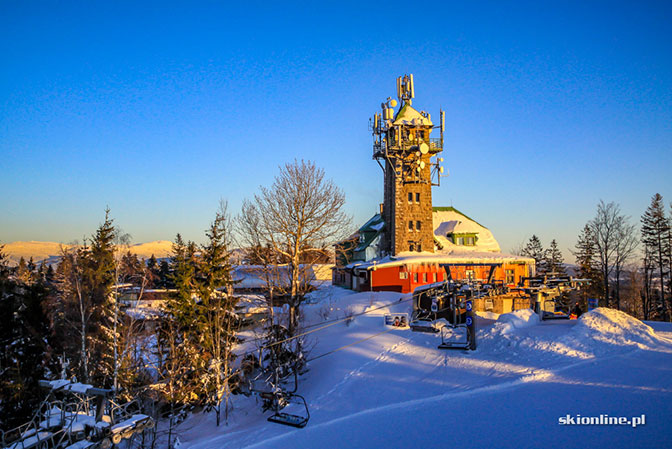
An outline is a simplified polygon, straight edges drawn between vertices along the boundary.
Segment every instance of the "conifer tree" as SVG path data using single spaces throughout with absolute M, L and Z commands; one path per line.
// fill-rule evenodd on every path
M 565 274 L 564 259 L 561 252 L 558 247 L 555 239 L 553 239 L 550 244 L 549 248 L 544 252 L 544 263 L 546 271 L 549 273 Z
M 231 273 L 229 241 L 230 223 L 226 211 L 226 205 L 224 203 L 206 233 L 207 241 L 201 248 L 196 279 L 196 285 L 200 302 L 197 306 L 199 332 L 202 337 L 201 343 L 204 355 L 208 359 L 204 362 L 208 368 L 204 380 L 208 404 L 215 409 L 218 424 L 219 426 L 222 401 L 225 400 L 225 409 L 228 419 L 228 399 L 230 392 L 227 384 L 233 358 L 232 347 L 236 340 L 237 320 L 234 310 L 237 301 L 233 294 Z
M 39 405 L 41 397 L 38 381 L 45 375 L 48 363 L 49 341 L 46 337 L 48 333 L 48 323 L 43 311 L 44 304 L 48 295 L 48 287 L 37 278 L 27 283 L 17 277 L 10 277 L 5 258 L 0 245 L 0 315 L 4 321 L 0 329 L 0 341 L 3 347 L 0 353 L 0 428 L 9 429 L 31 418 L 35 408 Z
M 670 273 L 668 272 L 669 262 L 668 258 L 671 250 L 669 241 L 670 224 L 665 214 L 662 196 L 657 193 L 652 198 L 651 203 L 641 218 L 642 228 L 641 227 L 642 241 L 658 271 L 659 277 L 659 306 L 663 312 L 663 319 L 666 321 L 670 320 L 670 306 L 665 300 L 665 279 Z
M 149 259 L 148 259 L 146 263 L 148 274 L 148 288 L 154 288 L 160 285 L 160 279 L 159 266 L 156 258 L 153 253 Z
M 578 267 L 578 277 L 590 280 L 590 284 L 581 289 L 581 295 L 584 302 L 590 297 L 596 298 L 602 295 L 603 283 L 601 277 L 601 273 L 597 266 L 596 256 L 595 237 L 590 226 L 586 224 L 579 235 L 575 248 L 572 252 L 575 257 L 576 263 Z
M 535 259 L 536 274 L 541 275 L 547 271 L 545 265 L 545 252 L 543 247 L 539 239 L 536 235 L 533 235 L 523 249 L 521 253 L 522 255 Z
M 115 245 L 116 231 L 108 208 L 105 214 L 105 221 L 99 226 L 91 240 L 88 269 L 87 270 L 87 289 L 91 299 L 92 308 L 91 333 L 92 339 L 91 354 L 93 381 L 98 385 L 111 386 L 114 364 L 114 342 L 116 331 L 114 312 L 116 299 L 112 296 L 115 281 Z

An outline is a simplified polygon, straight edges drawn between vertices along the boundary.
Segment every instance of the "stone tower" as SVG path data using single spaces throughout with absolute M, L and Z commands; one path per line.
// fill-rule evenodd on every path
M 384 171 L 384 198 L 382 214 L 385 224 L 385 231 L 380 248 L 383 255 L 396 255 L 402 252 L 434 252 L 431 186 L 438 185 L 443 168 L 438 164 L 444 160 L 436 155 L 443 149 L 444 112 L 440 110 L 440 126 L 434 126 L 430 114 L 424 111 L 419 112 L 411 106 L 414 97 L 413 74 L 397 78 L 397 94 L 400 106 L 395 114 L 396 100 L 389 98 L 381 106 L 383 112 L 375 114 L 371 122 L 374 139 L 373 157 Z M 437 127 L 440 131 L 440 138 L 431 138 L 431 132 Z

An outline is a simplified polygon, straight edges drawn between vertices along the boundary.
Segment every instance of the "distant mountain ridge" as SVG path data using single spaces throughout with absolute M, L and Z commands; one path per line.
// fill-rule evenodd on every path
M 11 264 L 17 264 L 22 257 L 27 261 L 32 257 L 35 263 L 43 261 L 50 263 L 57 262 L 61 252 L 61 248 L 69 248 L 75 245 L 62 244 L 54 242 L 26 241 L 15 242 L 4 244 L 4 252 L 8 257 Z M 131 245 L 127 248 L 132 254 L 136 254 L 140 258 L 148 258 L 154 255 L 157 259 L 169 257 L 172 247 L 172 241 L 159 240 L 156 241 Z

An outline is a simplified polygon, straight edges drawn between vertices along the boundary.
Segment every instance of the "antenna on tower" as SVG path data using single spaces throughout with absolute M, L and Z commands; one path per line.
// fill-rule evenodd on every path
M 404 102 L 410 105 L 414 96 L 413 76 L 411 73 L 410 75 L 406 75 L 397 78 L 397 94 L 400 102 Z

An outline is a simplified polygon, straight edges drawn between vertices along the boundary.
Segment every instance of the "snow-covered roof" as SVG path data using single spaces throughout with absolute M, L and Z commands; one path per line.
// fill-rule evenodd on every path
M 417 111 L 408 104 L 404 104 L 400 109 L 397 114 L 393 123 L 395 125 L 412 125 L 433 126 L 432 122 L 429 118 L 424 116 Z
M 363 263 L 351 263 L 348 268 L 368 269 L 383 268 L 406 265 L 451 264 L 467 264 L 480 265 L 510 263 L 522 263 L 533 264 L 535 259 L 498 252 L 459 251 L 454 250 L 449 252 L 444 252 L 438 251 L 434 253 L 426 252 L 404 252 L 400 253 L 396 256 L 390 257 L 389 256 L 379 260 Z
M 471 252 L 494 252 L 499 253 L 501 250 L 499 245 L 491 231 L 453 207 L 435 207 L 433 210 L 433 219 L 434 237 L 438 240 L 442 247 L 438 252 L 444 254 Z M 447 238 L 447 234 L 476 234 L 476 240 L 473 246 L 456 245 Z

